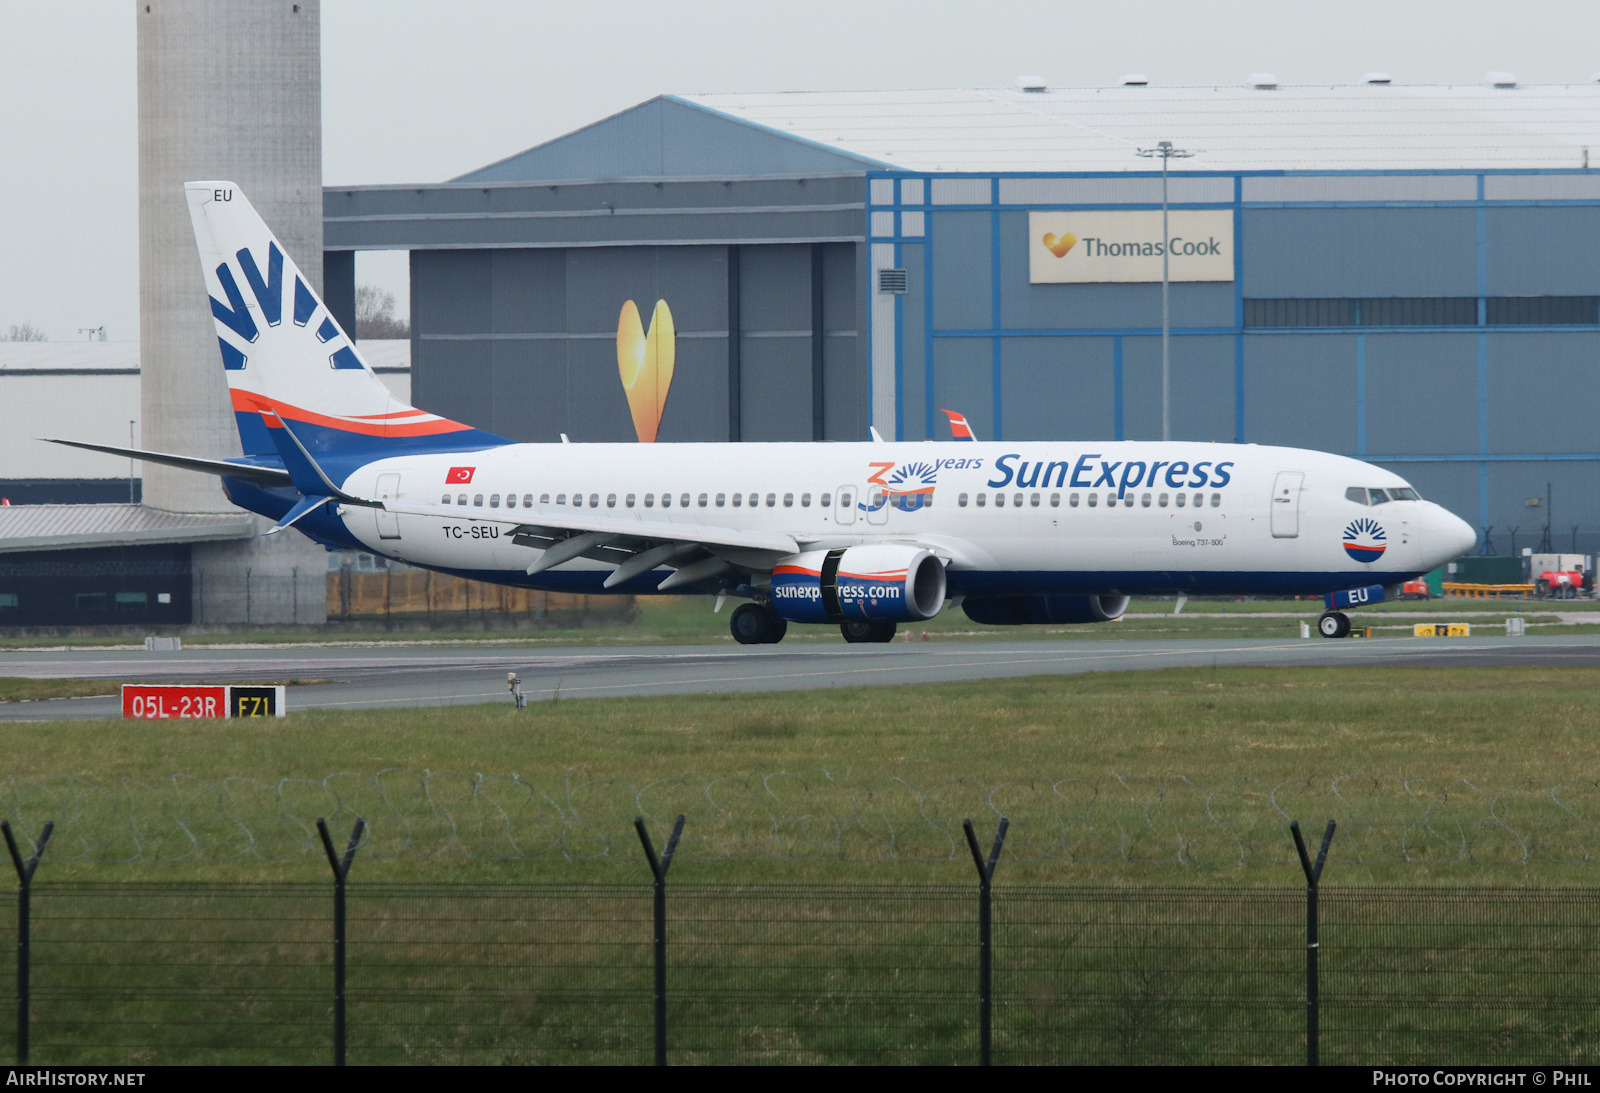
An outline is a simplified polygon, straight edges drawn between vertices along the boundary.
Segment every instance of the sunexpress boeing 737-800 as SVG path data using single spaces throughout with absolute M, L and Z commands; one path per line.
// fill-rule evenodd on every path
M 1187 442 L 980 442 L 953 416 L 953 442 L 771 443 L 517 443 L 405 404 L 387 390 L 240 190 L 231 182 L 194 182 L 185 187 L 244 456 L 215 460 L 86 444 L 78 446 L 218 475 L 232 503 L 276 521 L 270 535 L 293 529 L 330 548 L 356 549 L 462 577 L 529 588 L 586 593 L 695 593 L 744 599 L 729 619 L 734 636 L 745 644 L 777 642 L 791 623 L 834 624 L 850 642 L 890 641 L 898 623 L 927 620 L 950 604 L 984 624 L 1105 622 L 1121 616 L 1133 594 L 1323 595 L 1327 604 L 1318 631 L 1331 638 L 1349 633 L 1348 608 L 1390 598 L 1400 583 L 1465 553 L 1476 541 L 1472 528 L 1387 470 L 1342 456 L 1284 447 Z

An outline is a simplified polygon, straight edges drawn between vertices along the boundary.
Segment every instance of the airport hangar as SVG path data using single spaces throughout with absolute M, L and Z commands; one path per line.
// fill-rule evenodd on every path
M 647 321 L 656 300 L 667 300 L 677 329 L 676 376 L 660 430 L 661 441 L 847 440 L 948 438 L 941 408 L 964 412 L 981 439 L 1159 439 L 1161 432 L 1160 261 L 1061 284 L 1039 274 L 1042 229 L 1084 222 L 1103 241 L 1160 236 L 1161 163 L 1137 154 L 1165 139 L 1192 156 L 1169 161 L 1173 230 L 1198 224 L 1216 253 L 1204 278 L 1170 285 L 1172 437 L 1292 445 L 1345 453 L 1389 467 L 1480 528 L 1480 550 L 1511 554 L 1553 524 L 1555 550 L 1600 548 L 1600 158 L 1600 84 L 1526 86 L 1494 73 L 1480 85 L 1410 87 L 1375 76 L 1347 86 L 1283 86 L 1263 75 L 1236 87 L 1158 88 L 1133 77 L 1112 88 L 1050 88 L 1028 78 L 1007 89 L 663 96 L 445 183 L 324 189 L 324 248 L 330 300 L 352 298 L 355 250 L 409 250 L 413 393 L 420 406 L 521 441 L 635 439 L 614 356 L 619 310 L 631 298 Z

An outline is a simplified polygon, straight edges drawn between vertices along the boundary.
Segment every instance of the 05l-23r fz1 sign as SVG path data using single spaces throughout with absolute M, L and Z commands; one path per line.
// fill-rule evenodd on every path
M 285 689 L 283 685 L 253 686 L 156 685 L 124 684 L 121 690 L 123 717 L 128 719 L 165 720 L 284 717 L 286 713 Z

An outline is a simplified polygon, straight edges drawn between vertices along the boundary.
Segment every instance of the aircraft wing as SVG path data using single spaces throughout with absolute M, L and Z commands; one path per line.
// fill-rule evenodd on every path
M 658 591 L 714 579 L 735 568 L 766 572 L 781 556 L 798 552 L 796 539 L 783 533 L 749 531 L 675 520 L 663 513 L 605 514 L 545 506 L 495 513 L 455 506 L 384 503 L 384 510 L 393 513 L 510 526 L 513 543 L 543 550 L 527 568 L 529 576 L 581 557 L 618 565 L 605 583 L 607 589 L 664 565 L 676 569 L 658 585 Z
M 35 438 L 40 440 L 162 465 L 176 467 L 224 477 L 235 477 L 272 485 L 292 486 L 292 479 L 287 471 L 276 468 L 195 457 L 152 452 L 136 449 L 51 438 Z
M 529 534 L 538 536 L 541 531 L 612 534 L 625 538 L 680 542 L 743 549 L 766 550 L 784 554 L 795 553 L 799 548 L 795 538 L 786 534 L 717 527 L 641 512 L 613 515 L 547 506 L 497 512 L 451 506 L 384 502 L 385 511 L 401 514 L 434 517 L 527 528 Z

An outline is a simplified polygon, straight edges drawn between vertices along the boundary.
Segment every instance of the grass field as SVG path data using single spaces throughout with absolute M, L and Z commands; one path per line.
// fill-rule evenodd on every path
M 736 603 L 730 600 L 720 613 L 713 613 L 713 600 L 705 597 L 640 597 L 636 621 L 624 625 L 603 619 L 592 625 L 554 629 L 388 631 L 380 628 L 319 631 L 304 629 L 184 635 L 185 646 L 220 646 L 301 644 L 358 645 L 388 644 L 585 645 L 733 644 L 727 620 Z M 1172 616 L 1173 599 L 1135 599 L 1123 621 L 1104 625 L 995 627 L 974 624 L 960 609 L 946 610 L 930 622 L 900 628 L 936 640 L 1091 640 L 1188 637 L 1277 638 L 1298 636 L 1300 622 L 1313 622 L 1322 610 L 1321 600 L 1189 600 L 1180 615 Z M 1351 613 L 1358 625 L 1370 625 L 1379 630 L 1410 631 L 1413 613 L 1446 613 L 1502 633 L 1506 617 L 1523 616 L 1531 632 L 1600 633 L 1600 601 L 1434 599 L 1430 601 L 1404 601 Z M 142 645 L 142 630 L 124 636 L 0 638 L 0 650 Z M 839 642 L 837 627 L 793 625 L 786 642 Z M 1594 623 L 1563 623 L 1561 618 L 1593 613 Z
M 673 1062 L 972 1062 L 976 1051 L 974 875 L 958 826 L 970 815 L 987 843 L 1002 812 L 1014 823 L 996 882 L 996 1060 L 1003 1062 L 1297 1062 L 1302 1046 L 1303 899 L 1285 821 L 1341 822 L 1324 885 L 1323 1059 L 1343 1063 L 1593 1063 L 1596 905 L 1587 892 L 1600 850 L 1600 669 L 1322 669 L 1171 670 L 807 693 L 567 700 L 514 712 L 505 705 L 355 713 L 306 710 L 276 722 L 8 724 L 2 811 L 28 832 L 60 820 L 34 891 L 35 1063 L 322 1062 L 329 1058 L 329 875 L 309 824 L 328 814 L 342 837 L 358 811 L 373 824 L 351 884 L 350 1044 L 352 1062 L 647 1062 L 650 1042 L 649 884 L 630 818 L 648 816 L 659 846 L 674 814 L 690 818 L 669 882 L 669 989 Z M 0 891 L 0 981 L 11 973 L 10 893 Z M 0 1044 L 11 1013 L 0 994 Z
M 1014 821 L 1004 873 L 1017 879 L 1126 883 L 1293 883 L 1298 874 L 1285 830 L 1288 819 L 1341 821 L 1329 878 L 1349 883 L 1471 879 L 1492 883 L 1583 883 L 1600 850 L 1600 671 L 1589 669 L 1306 669 L 1175 670 L 781 694 L 566 700 L 517 713 L 504 704 L 427 710 L 301 711 L 280 722 L 48 722 L 7 726 L 5 811 L 31 831 L 48 818 L 62 824 L 42 877 L 322 878 L 309 827 L 322 814 L 347 827 L 358 812 L 373 826 L 358 869 L 370 878 L 628 880 L 643 867 L 629 821 L 642 812 L 659 831 L 680 811 L 689 817 L 680 871 L 684 880 L 911 879 L 965 881 L 970 870 L 958 825 L 968 815 L 989 832 L 1002 812 Z
M 38 679 L 22 677 L 0 677 L 0 702 L 29 702 L 60 698 L 103 696 L 118 694 L 120 684 L 115 681 L 70 678 L 64 679 Z

